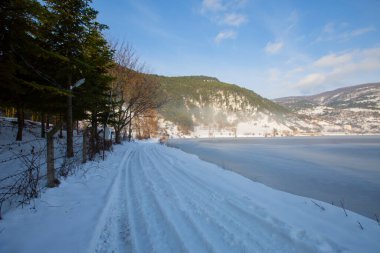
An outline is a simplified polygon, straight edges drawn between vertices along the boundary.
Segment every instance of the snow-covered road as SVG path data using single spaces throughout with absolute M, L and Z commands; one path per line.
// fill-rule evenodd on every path
M 16 222 L 20 212 L 8 213 L 0 224 L 0 252 L 28 252 L 28 242 L 33 252 L 115 252 L 375 252 L 380 252 L 380 226 L 374 221 L 362 216 L 349 212 L 347 218 L 342 209 L 320 202 L 278 191 L 258 183 L 253 182 L 239 175 L 200 160 L 196 157 L 175 149 L 151 143 L 136 143 L 123 146 L 108 159 L 109 180 L 100 180 L 105 175 L 93 176 L 97 180 L 90 180 L 92 173 L 86 177 L 86 187 L 77 183 L 68 183 L 71 188 L 66 187 L 55 189 L 65 196 L 65 190 L 81 187 L 81 194 L 89 196 L 80 200 L 83 205 L 92 208 L 83 212 L 71 211 L 69 205 L 79 205 L 74 198 L 80 198 L 73 193 L 66 202 L 66 212 L 60 212 L 54 209 L 48 211 L 57 213 L 56 219 L 58 228 L 49 228 L 51 221 L 44 219 L 44 210 L 35 213 L 23 212 L 23 223 Z M 27 239 L 20 238 L 12 239 L 25 221 L 29 228 L 22 227 Z M 86 192 L 86 189 L 99 191 L 99 196 Z M 41 198 L 50 203 L 56 196 Z M 84 239 L 75 247 L 78 235 Z M 84 231 L 92 231 L 85 236 L 77 234 Z M 46 239 L 49 243 L 35 243 Z M 64 247 L 56 247 L 61 243 L 65 243 Z M 81 216 L 88 216 L 92 218 L 81 219 Z M 37 208 L 45 208 L 37 203 Z M 40 231 L 49 231 L 48 235 L 43 233 Z
M 194 157 L 173 149 L 151 144 L 140 144 L 130 152 L 122 164 L 121 174 L 112 194 L 115 198 L 114 207 L 118 214 L 109 211 L 111 223 L 106 223 L 96 246 L 99 252 L 115 250 L 125 252 L 344 252 L 350 240 L 354 240 L 361 250 L 370 245 L 366 240 L 366 232 L 362 231 L 355 219 L 361 219 L 380 236 L 380 227 L 365 218 L 350 214 L 357 217 L 351 219 L 345 217 L 343 211 L 336 208 L 325 206 L 330 209 L 323 211 L 309 200 L 273 190 L 248 180 L 228 171 L 222 170 L 213 165 L 205 163 Z M 110 231 L 114 232 L 112 236 L 108 235 Z M 114 240 L 119 236 L 122 240 Z

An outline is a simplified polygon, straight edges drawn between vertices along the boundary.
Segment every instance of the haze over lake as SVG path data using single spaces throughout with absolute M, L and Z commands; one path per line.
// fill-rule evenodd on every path
M 380 215 L 380 136 L 341 136 L 339 137 L 302 137 L 280 138 L 234 138 L 196 139 L 173 139 L 169 141 L 169 146 L 177 147 L 188 153 L 195 154 L 204 160 L 217 164 L 226 169 L 231 170 L 253 180 L 283 191 L 320 200 L 328 203 L 340 206 L 342 201 L 346 208 L 375 220 L 375 214 Z

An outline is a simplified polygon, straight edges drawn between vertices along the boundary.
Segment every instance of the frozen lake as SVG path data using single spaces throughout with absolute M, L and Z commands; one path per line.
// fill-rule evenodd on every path
M 374 219 L 376 213 L 380 220 L 380 136 L 344 136 L 340 137 L 299 137 L 279 138 L 197 139 L 171 139 L 168 145 L 199 156 L 203 160 L 217 164 L 226 169 L 231 170 L 253 180 L 274 188 L 294 194 L 316 199 L 339 206 L 343 201 L 345 208 Z

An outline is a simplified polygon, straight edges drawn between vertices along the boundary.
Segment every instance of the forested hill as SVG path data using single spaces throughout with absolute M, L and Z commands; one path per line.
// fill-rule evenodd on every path
M 274 101 L 294 111 L 319 106 L 327 106 L 338 109 L 358 108 L 367 109 L 380 109 L 380 104 L 379 100 L 380 94 L 380 83 L 370 83 L 368 84 L 364 84 L 346 87 L 333 90 L 310 96 L 304 96 L 286 97 L 282 98 L 274 99 Z
M 343 130 L 351 134 L 380 134 L 380 83 L 370 83 L 341 88 L 310 96 L 287 97 L 276 99 L 274 101 L 298 114 L 301 117 L 307 117 L 314 122 L 324 125 L 324 131 L 331 132 L 338 132 Z
M 285 123 L 286 118 L 291 114 L 289 110 L 271 101 L 260 96 L 252 91 L 233 84 L 224 83 L 213 77 L 203 76 L 193 76 L 171 77 L 158 76 L 159 81 L 168 94 L 169 100 L 167 104 L 163 107 L 159 111 L 165 120 L 172 122 L 176 125 L 184 132 L 195 132 L 201 128 L 212 129 L 216 131 L 233 131 L 235 135 L 239 124 L 246 123 L 252 127 L 243 131 L 242 135 L 254 135 L 260 132 L 264 135 L 264 132 L 273 133 L 273 129 L 278 130 L 278 128 L 288 131 L 290 130 Z M 263 131 L 266 126 L 267 130 Z M 252 126 L 256 125 L 256 129 Z
M 171 96 L 172 100 L 178 101 L 191 100 L 203 106 L 211 105 L 215 101 L 224 102 L 226 109 L 234 111 L 241 105 L 241 109 L 247 109 L 250 105 L 257 108 L 260 111 L 269 111 L 277 114 L 287 112 L 287 109 L 271 101 L 260 96 L 252 91 L 233 84 L 224 83 L 213 77 L 203 76 L 185 76 L 181 77 L 160 77 L 161 82 L 164 86 Z

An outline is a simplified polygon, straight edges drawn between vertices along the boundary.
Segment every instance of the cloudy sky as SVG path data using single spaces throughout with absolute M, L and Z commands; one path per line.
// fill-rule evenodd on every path
M 380 0 L 320 0 L 316 1 L 302 0 L 136 0 L 112 0 L 106 1 L 94 0 L 94 6 L 99 12 L 99 20 L 111 27 L 106 33 L 107 38 L 131 43 L 144 63 L 148 66 L 151 73 L 171 76 L 186 75 L 205 75 L 217 77 L 222 81 L 236 84 L 250 89 L 267 98 L 273 98 L 296 95 L 308 95 L 345 86 L 370 82 L 380 82 Z

